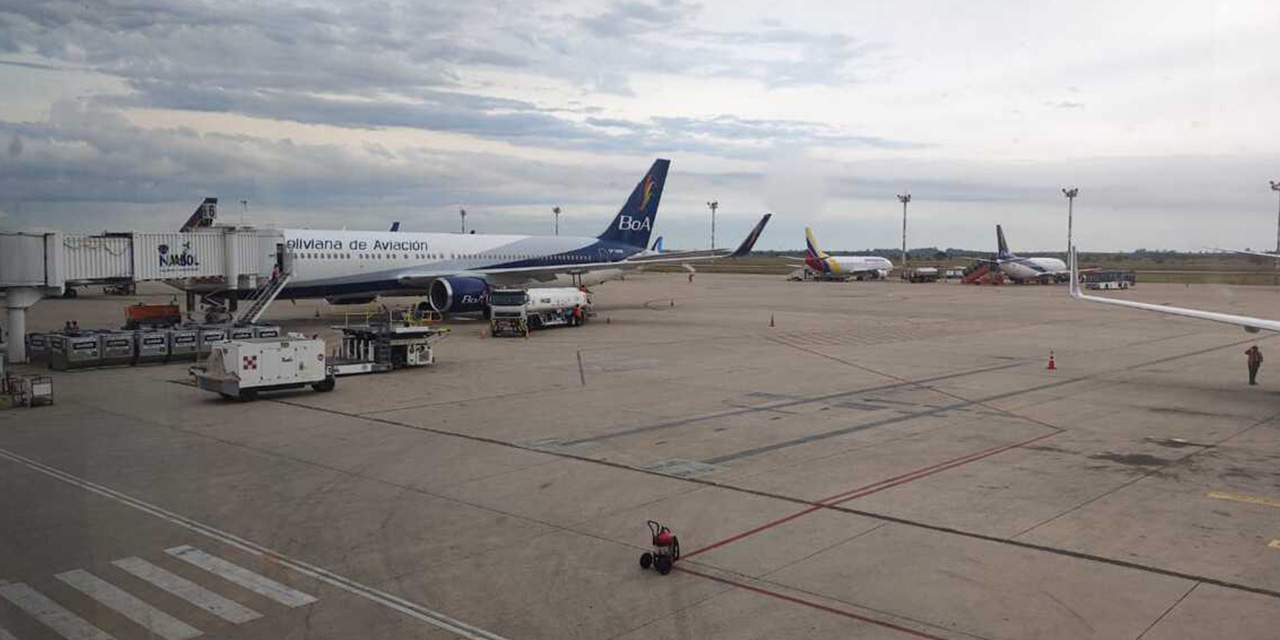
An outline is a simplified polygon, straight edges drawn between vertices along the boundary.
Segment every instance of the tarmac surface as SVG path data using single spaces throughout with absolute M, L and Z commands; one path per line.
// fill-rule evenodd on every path
M 55 405 L 0 414 L 0 640 L 178 638 L 764 638 L 1105 639 L 1280 638 L 1280 375 L 1266 362 L 1257 387 L 1247 386 L 1243 350 L 1255 343 L 1280 363 L 1276 339 L 1226 326 L 1070 301 L 1063 286 L 786 282 L 775 276 L 648 274 L 596 287 L 597 319 L 586 326 L 537 332 L 529 339 L 487 339 L 479 321 L 455 320 L 432 368 L 340 379 L 333 393 L 282 392 L 251 403 L 229 402 L 190 386 L 185 364 L 54 373 Z M 1127 298 L 1274 317 L 1280 295 L 1271 287 L 1140 285 Z M 117 327 L 130 299 L 90 295 L 38 303 L 29 319 L 31 330 L 52 330 L 73 317 L 84 327 Z M 310 334 L 342 321 L 343 310 L 311 301 L 281 301 L 265 319 Z M 684 554 L 668 576 L 639 569 L 649 518 L 670 525 Z M 168 299 L 152 288 L 139 299 Z

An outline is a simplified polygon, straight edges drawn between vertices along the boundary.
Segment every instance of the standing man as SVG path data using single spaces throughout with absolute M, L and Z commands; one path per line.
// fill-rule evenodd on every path
M 1244 352 L 1247 356 L 1249 376 L 1249 385 L 1256 385 L 1256 375 L 1263 361 L 1262 353 L 1258 347 L 1254 345 Z

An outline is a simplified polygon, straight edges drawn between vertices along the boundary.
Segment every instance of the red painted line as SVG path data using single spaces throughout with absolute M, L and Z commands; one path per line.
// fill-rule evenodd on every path
M 676 565 L 675 570 L 685 573 L 725 584 L 770 597 L 829 613 L 898 631 L 920 638 L 931 640 L 948 640 L 942 637 L 934 635 L 887 621 L 832 607 L 815 602 L 708 574 L 682 567 Z
M 840 504 L 916 480 L 1015 448 L 1021 447 L 1058 434 L 1059 430 L 1016 443 L 1000 445 L 939 463 L 855 489 L 831 496 L 815 502 L 812 506 L 787 516 L 772 521 L 690 552 L 682 554 L 683 558 L 691 557 L 738 541 L 807 515 L 824 508 Z

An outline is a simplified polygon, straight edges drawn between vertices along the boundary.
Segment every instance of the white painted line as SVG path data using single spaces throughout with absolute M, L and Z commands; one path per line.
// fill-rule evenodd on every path
M 318 598 L 294 589 L 228 561 L 188 545 L 166 549 L 167 553 L 226 579 L 254 592 L 290 607 L 297 607 L 315 602 Z
M 238 624 L 259 618 L 261 614 L 155 565 L 140 558 L 131 557 L 111 562 L 116 566 L 198 607 L 233 623 Z
M 0 596 L 22 609 L 68 640 L 114 640 L 114 638 L 22 582 L 0 586 Z
M 472 640 L 507 640 L 501 636 L 458 620 L 405 599 L 358 582 L 323 568 L 288 556 L 256 543 L 135 498 L 96 483 L 80 478 L 11 451 L 0 449 L 0 457 L 20 464 L 70 484 L 165 520 L 199 534 L 241 550 L 281 564 L 293 570 L 374 602 L 384 607 Z
M 168 640 L 187 640 L 202 635 L 201 631 L 190 626 L 160 610 L 144 602 L 135 596 L 104 580 L 84 570 L 77 569 L 59 574 L 57 578 L 107 607 L 114 610 L 146 629 L 153 635 L 157 635 Z

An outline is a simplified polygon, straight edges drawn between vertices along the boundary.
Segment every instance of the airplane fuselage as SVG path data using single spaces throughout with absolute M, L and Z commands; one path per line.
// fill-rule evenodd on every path
M 872 275 L 879 277 L 885 277 L 893 268 L 892 262 L 884 258 L 872 256 L 832 256 L 822 257 L 808 256 L 805 261 L 809 268 L 817 272 L 839 276 Z
M 1035 257 L 1027 258 L 1014 257 L 1000 260 L 999 267 L 1004 274 L 1016 281 L 1035 280 L 1044 277 L 1056 277 L 1064 274 L 1067 270 L 1066 264 L 1061 260 L 1054 258 Z

